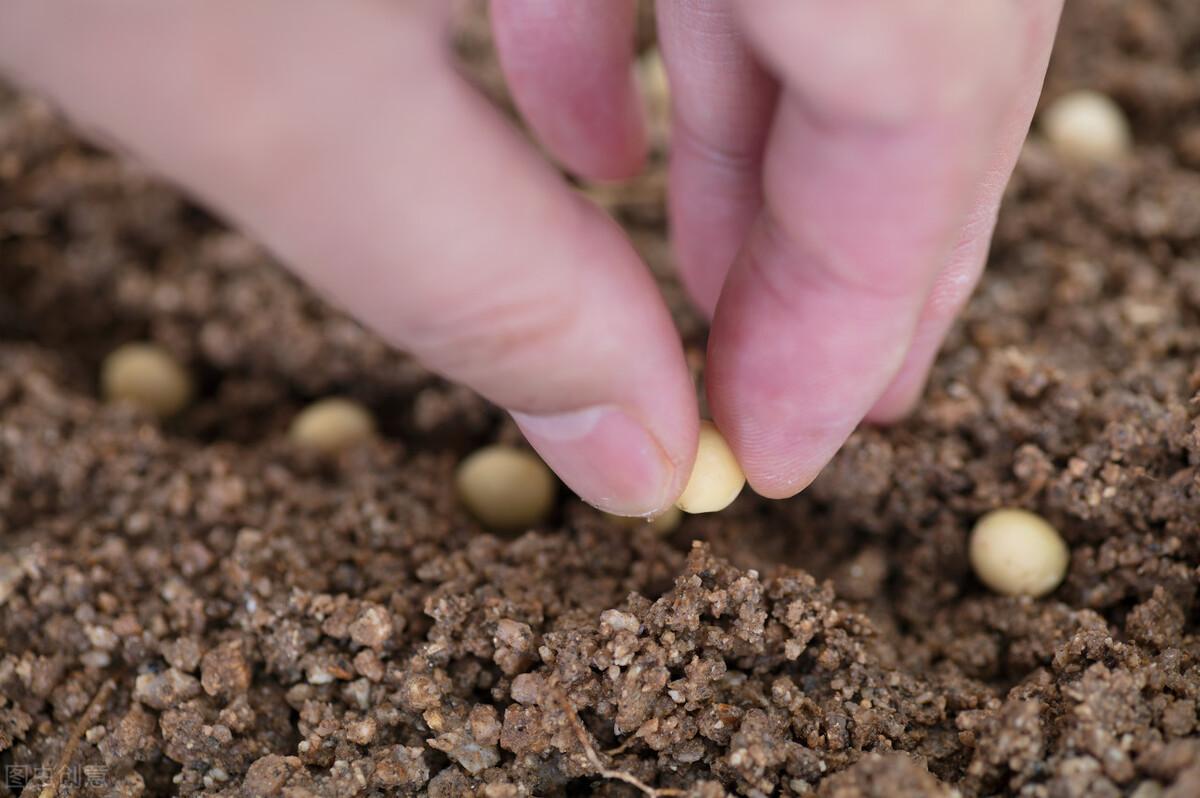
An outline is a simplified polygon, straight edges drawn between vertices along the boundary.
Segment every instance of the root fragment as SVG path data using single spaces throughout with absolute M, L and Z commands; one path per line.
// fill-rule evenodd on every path
M 682 796 L 686 794 L 683 790 L 672 788 L 657 788 L 649 786 L 633 775 L 627 772 L 606 767 L 592 745 L 590 735 L 580 720 L 566 695 L 553 676 L 548 682 L 555 700 L 564 713 L 573 732 L 583 749 L 585 755 L 599 776 L 603 778 L 622 781 L 634 787 L 652 798 L 663 798 L 667 796 Z M 624 745 L 613 751 L 623 750 Z

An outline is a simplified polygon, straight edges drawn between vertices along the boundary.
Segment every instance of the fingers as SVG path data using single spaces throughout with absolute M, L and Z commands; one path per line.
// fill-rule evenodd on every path
M 164 7 L 152 0 L 45 4 L 30 0 L 0 10 L 0 63 L 16 69 L 90 126 L 100 128 L 249 228 L 297 271 L 389 340 L 448 377 L 464 382 L 511 411 L 542 456 L 580 496 L 614 513 L 641 514 L 665 508 L 683 488 L 697 444 L 697 408 L 676 332 L 649 276 L 616 226 L 576 197 L 557 176 L 449 67 L 433 22 L 411 4 L 263 0 L 254 4 L 217 0 Z
M 547 149 L 569 169 L 591 179 L 620 179 L 639 172 L 646 154 L 645 120 L 632 69 L 637 0 L 491 0 L 492 23 L 498 54 L 517 106 Z
M 904 364 L 867 416 L 868 420 L 880 423 L 895 421 L 908 414 L 919 399 L 938 351 L 947 333 L 969 298 L 983 270 L 1005 186 L 1015 166 L 1037 105 L 1054 40 L 1062 5 L 1061 0 L 1026 4 L 1025 12 L 1020 65 L 1022 75 L 1012 104 L 1006 113 L 998 137 L 998 145 L 982 180 L 978 186 L 972 209 L 947 266 L 940 273 L 926 301 Z
M 773 498 L 791 495 L 808 484 L 875 403 L 901 367 L 935 278 L 949 260 L 998 140 L 996 132 L 1020 85 L 1014 45 L 1024 35 L 1021 7 L 996 0 L 968 4 L 929 0 L 884 5 L 863 3 L 803 4 L 744 0 L 737 7 L 748 35 L 786 87 L 770 131 L 764 163 L 764 208 L 721 294 L 710 338 L 708 390 L 715 419 L 735 449 L 755 490 Z
M 881 424 L 893 423 L 908 414 L 919 399 L 930 369 L 948 331 L 969 298 L 982 272 L 995 216 L 994 212 L 989 216 L 981 216 L 976 225 L 968 225 L 958 248 L 952 256 L 953 263 L 938 275 L 927 297 L 902 366 L 865 417 L 869 421 Z
M 710 316 L 716 306 L 723 282 L 761 207 L 761 157 L 778 89 L 774 81 L 759 65 L 740 32 L 729 0 L 659 0 L 657 7 L 659 41 L 671 86 L 673 123 L 669 182 L 670 223 L 679 276 L 697 306 Z

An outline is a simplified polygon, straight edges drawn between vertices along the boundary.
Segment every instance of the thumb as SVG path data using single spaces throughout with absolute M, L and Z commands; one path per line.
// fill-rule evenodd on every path
M 653 281 L 616 225 L 574 195 L 551 169 L 448 65 L 436 21 L 411 4 L 294 2 L 174 4 L 93 0 L 85 3 L 13 3 L 0 10 L 0 64 L 47 92 L 86 125 L 100 129 L 253 231 L 292 267 L 393 343 L 410 351 L 436 372 L 465 383 L 509 410 L 542 456 L 582 498 L 613 513 L 646 514 L 666 508 L 683 489 L 696 448 L 698 413 L 680 342 Z

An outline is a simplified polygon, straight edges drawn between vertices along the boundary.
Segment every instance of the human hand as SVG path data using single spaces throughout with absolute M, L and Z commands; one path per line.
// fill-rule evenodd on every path
M 0 6 L 0 69 L 55 99 L 77 122 L 130 150 L 256 235 L 297 272 L 395 345 L 511 411 L 534 447 L 580 496 L 613 513 L 646 514 L 668 506 L 686 484 L 696 446 L 698 412 L 677 334 L 649 275 L 618 228 L 574 193 L 529 145 L 456 74 L 444 40 L 448 4 L 439 0 L 188 0 L 9 0 Z M 894 420 L 914 402 L 941 339 L 981 270 L 997 206 L 1036 102 L 1062 0 L 919 0 L 824 3 L 789 0 L 659 0 L 660 34 L 674 102 L 670 211 L 681 277 L 699 306 L 713 316 L 707 379 L 711 409 L 758 493 L 777 498 L 803 489 L 862 419 Z M 547 149 L 569 169 L 587 178 L 622 178 L 637 172 L 644 156 L 643 120 L 631 74 L 634 0 L 493 0 L 497 45 L 517 104 Z

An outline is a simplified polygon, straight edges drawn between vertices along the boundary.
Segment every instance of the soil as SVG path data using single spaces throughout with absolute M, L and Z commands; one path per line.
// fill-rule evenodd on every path
M 457 461 L 483 442 L 518 439 L 510 423 L 467 391 L 440 382 L 307 292 L 255 246 L 135 167 L 84 144 L 41 103 L 0 89 L 0 762 L 4 795 L 435 796 L 675 795 L 968 796 L 1194 796 L 1200 794 L 1200 642 L 1196 628 L 1200 549 L 1200 7 L 1192 0 L 1076 0 L 1069 8 L 1045 96 L 1086 85 L 1110 93 L 1130 114 L 1138 144 L 1134 158 L 1105 168 L 1068 166 L 1031 139 L 1009 191 L 987 277 L 942 354 L 921 410 L 899 427 L 861 430 L 807 493 L 784 503 L 743 496 L 724 514 L 688 518 L 670 537 L 616 523 L 565 494 L 552 524 L 506 539 L 482 532 L 454 500 L 450 476 Z M 1059 527 L 1073 551 L 1067 582 L 1043 601 L 995 597 L 971 577 L 965 536 L 980 513 L 1005 504 L 1036 510 Z M 130 339 L 153 339 L 173 351 L 200 379 L 199 401 L 169 424 L 96 401 L 97 368 L 105 352 Z M 649 174 L 631 186 L 594 192 L 623 222 L 659 275 L 697 362 L 705 332 L 667 273 L 660 151 Z M 385 438 L 332 460 L 299 453 L 285 440 L 288 421 L 310 399 L 351 394 L 377 413 Z M 498 87 L 478 23 L 463 32 L 462 49 L 484 86 Z

